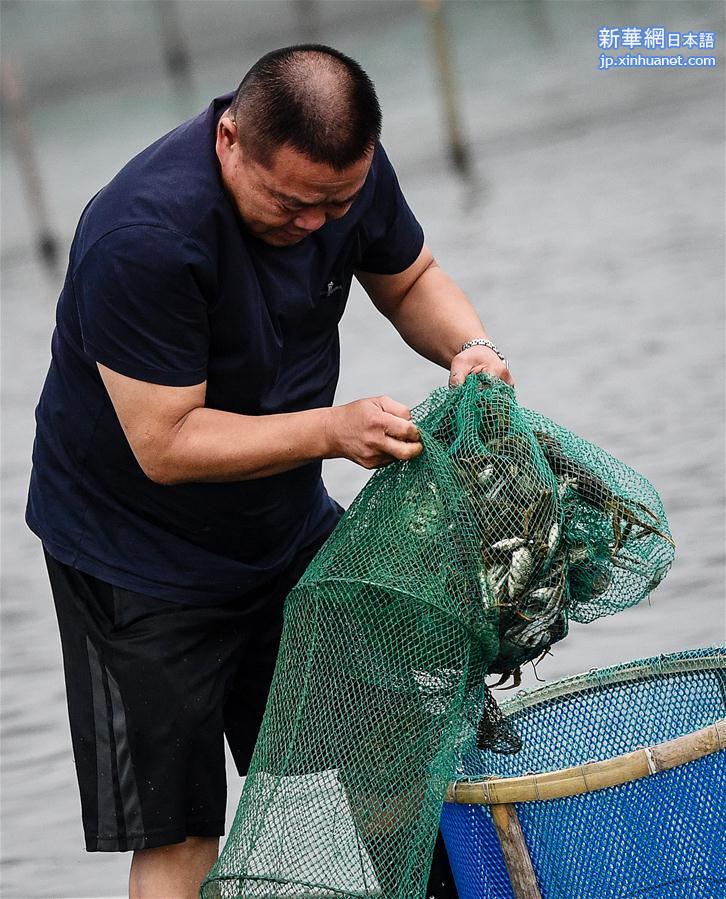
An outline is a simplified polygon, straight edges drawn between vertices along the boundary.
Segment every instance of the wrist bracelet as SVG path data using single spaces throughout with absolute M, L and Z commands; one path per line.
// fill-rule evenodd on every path
M 485 346 L 495 353 L 504 364 L 507 369 L 508 367 L 508 363 L 506 358 L 496 346 L 495 344 L 487 339 L 478 338 L 465 342 L 462 346 L 460 352 L 463 352 L 475 346 Z

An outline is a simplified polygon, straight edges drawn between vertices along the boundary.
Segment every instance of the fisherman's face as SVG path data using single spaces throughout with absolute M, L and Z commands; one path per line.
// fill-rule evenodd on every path
M 246 227 L 254 236 L 271 245 L 282 247 L 295 245 L 325 224 L 327 220 L 340 218 L 347 213 L 364 184 L 371 165 L 372 151 L 344 170 L 336 171 L 326 164 L 314 162 L 290 146 L 284 146 L 275 151 L 267 167 L 250 158 L 238 140 L 236 125 L 226 113 L 220 120 L 217 133 L 217 151 L 224 185 L 232 198 Z

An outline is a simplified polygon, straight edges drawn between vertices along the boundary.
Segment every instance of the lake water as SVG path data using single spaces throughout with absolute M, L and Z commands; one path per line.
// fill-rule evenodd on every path
M 678 547 L 677 563 L 650 601 L 612 618 L 577 627 L 538 668 L 546 680 L 626 660 L 724 641 L 724 81 L 723 76 L 724 6 L 716 3 L 451 3 L 446 4 L 463 115 L 476 173 L 475 183 L 465 183 L 449 168 L 425 18 L 417 4 L 321 4 L 319 37 L 360 59 L 378 85 L 385 116 L 384 142 L 438 260 L 470 295 L 497 343 L 506 350 L 517 381 L 519 400 L 592 440 L 649 477 L 660 490 Z M 2 895 L 10 899 L 119 896 L 125 889 L 128 857 L 83 852 L 58 638 L 39 543 L 23 524 L 35 405 L 45 373 L 60 275 L 46 276 L 31 252 L 29 219 L 6 126 L 3 130 L 3 310 Z M 10 45 L 34 95 L 30 120 L 53 223 L 66 249 L 83 204 L 133 153 L 234 84 L 259 54 L 300 37 L 299 9 L 287 3 L 181 4 L 182 22 L 192 42 L 195 81 L 185 95 L 174 92 L 158 63 L 155 40 L 140 17 L 149 4 L 4 3 L 4 52 Z M 447 375 L 413 354 L 358 290 L 354 290 L 342 326 L 343 368 L 337 401 L 384 393 L 413 406 Z M 664 25 L 673 30 L 716 31 L 719 60 L 717 70 L 662 69 L 597 72 L 596 28 L 603 25 Z M 346 505 L 369 476 L 349 462 L 326 462 L 327 488 Z M 236 804 L 240 779 L 230 775 L 230 813 Z M 236 53 L 230 33 L 244 33 Z

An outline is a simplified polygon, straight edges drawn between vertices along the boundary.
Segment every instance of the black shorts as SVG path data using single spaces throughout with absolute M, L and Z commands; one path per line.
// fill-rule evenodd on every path
M 225 735 L 240 774 L 246 773 L 262 719 L 279 645 L 284 600 L 321 544 L 323 539 L 301 551 L 284 573 L 251 598 L 254 611 L 236 601 L 211 607 L 190 606 L 149 597 L 112 585 L 46 557 L 61 636 L 71 732 L 87 851 L 125 851 L 182 842 L 189 836 L 215 837 L 224 834 L 226 802 Z

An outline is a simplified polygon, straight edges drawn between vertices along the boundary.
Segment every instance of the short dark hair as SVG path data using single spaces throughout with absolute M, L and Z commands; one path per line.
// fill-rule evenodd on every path
M 334 49 L 320 44 L 301 44 L 275 50 L 262 57 L 247 73 L 236 92 L 230 107 L 230 113 L 238 125 L 239 141 L 257 162 L 268 165 L 275 150 L 287 144 L 315 162 L 324 163 L 339 171 L 359 161 L 380 139 L 382 118 L 380 107 L 373 82 L 356 61 Z

